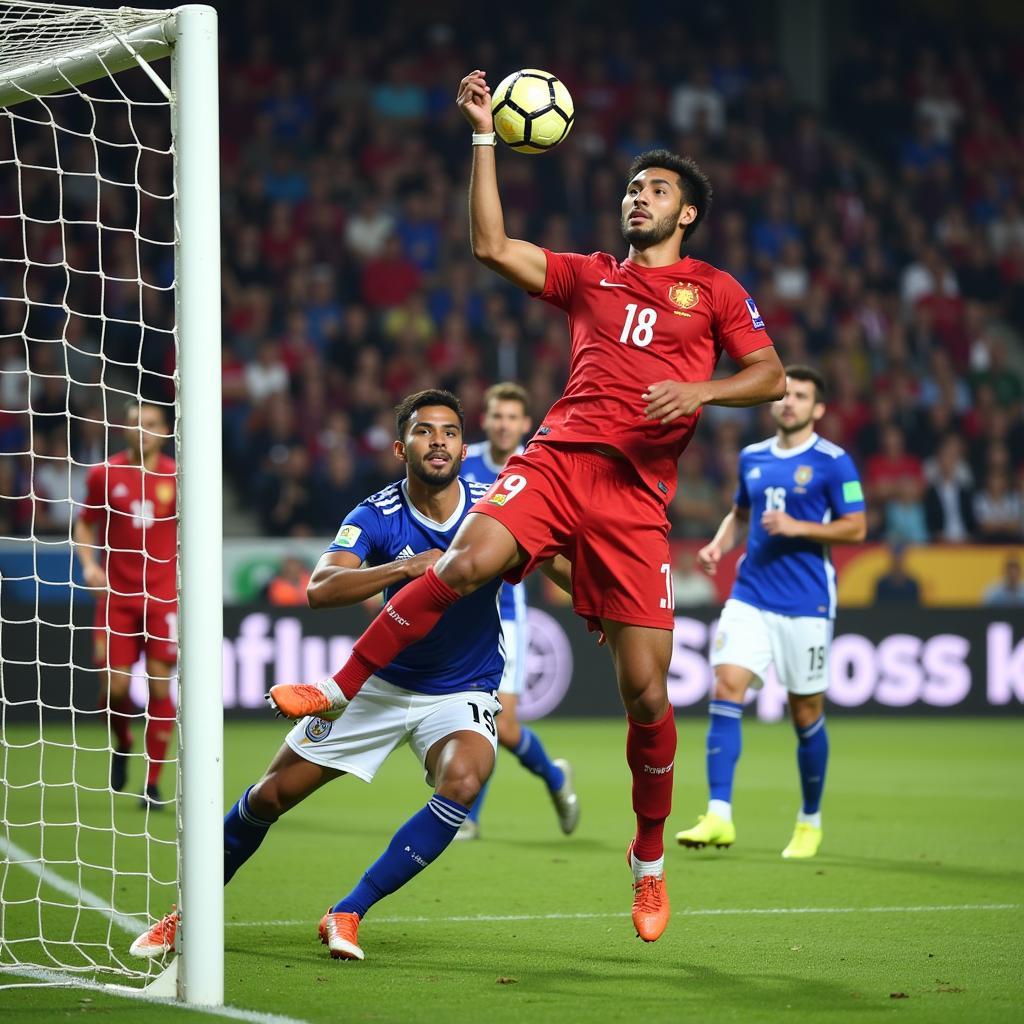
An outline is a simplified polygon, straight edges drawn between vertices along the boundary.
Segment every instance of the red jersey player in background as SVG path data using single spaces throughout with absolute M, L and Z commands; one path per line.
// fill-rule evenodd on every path
M 175 707 L 170 695 L 170 680 L 177 657 L 177 582 L 176 461 L 161 452 L 170 432 L 162 407 L 144 402 L 130 404 L 126 410 L 125 449 L 90 469 L 85 504 L 74 525 L 74 539 L 86 585 L 98 591 L 94 635 L 94 661 L 100 669 L 100 710 L 107 709 L 115 742 L 112 748 L 111 786 L 116 792 L 125 789 L 129 754 L 133 745 L 130 721 L 134 711 L 129 695 L 130 670 L 140 653 L 145 652 L 149 692 L 145 733 L 147 775 L 142 807 L 163 809 L 157 785 L 174 725 Z
M 270 701 L 287 717 L 340 712 L 370 674 L 431 629 L 449 605 L 499 574 L 514 583 L 556 553 L 572 561 L 573 609 L 607 637 L 628 722 L 626 751 L 638 828 L 626 854 L 634 877 L 633 922 L 641 939 L 655 941 L 668 923 L 669 905 L 663 870 L 663 830 L 670 809 L 677 733 L 666 689 L 674 620 L 666 509 L 676 488 L 676 462 L 694 432 L 702 405 L 748 406 L 782 398 L 786 377 L 753 300 L 731 276 L 680 251 L 707 211 L 712 189 L 694 162 L 660 149 L 640 156 L 632 163 L 621 205 L 622 232 L 631 249 L 625 261 L 608 254 L 559 254 L 506 236 L 497 183 L 490 95 L 483 71 L 462 79 L 457 102 L 475 132 L 470 192 L 471 243 L 475 257 L 514 284 L 568 313 L 572 347 L 568 384 L 522 455 L 512 457 L 434 567 L 393 597 L 355 645 L 350 659 L 335 676 L 315 684 L 272 687 Z M 722 349 L 740 366 L 734 376 L 711 380 Z

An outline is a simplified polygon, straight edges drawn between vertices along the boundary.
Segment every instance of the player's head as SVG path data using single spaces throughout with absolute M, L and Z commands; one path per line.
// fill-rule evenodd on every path
M 518 447 L 524 434 L 530 430 L 531 424 L 528 395 L 523 387 L 513 382 L 503 382 L 494 385 L 487 390 L 484 397 L 484 412 L 482 418 L 482 426 L 488 441 L 495 450 L 508 455 Z
M 624 238 L 633 248 L 644 249 L 662 242 L 678 233 L 680 242 L 691 238 L 712 203 L 712 190 L 709 180 L 694 160 L 663 149 L 655 149 L 639 154 L 633 161 L 628 171 L 626 192 L 621 207 L 621 227 Z
M 438 389 L 427 389 L 408 396 L 396 408 L 397 439 L 394 446 L 396 457 L 407 464 L 408 472 L 432 488 L 442 489 L 450 484 L 458 475 L 465 455 L 464 436 L 464 416 L 459 399 L 449 391 Z
M 124 415 L 125 428 L 124 435 L 127 449 L 138 459 L 140 455 L 144 459 L 159 453 L 170 434 L 165 410 L 161 405 L 145 402 L 131 401 L 126 405 Z
M 772 415 L 779 431 L 784 434 L 796 434 L 821 419 L 825 412 L 825 382 L 821 374 L 813 368 L 805 365 L 791 365 L 786 367 L 786 394 L 771 406 Z

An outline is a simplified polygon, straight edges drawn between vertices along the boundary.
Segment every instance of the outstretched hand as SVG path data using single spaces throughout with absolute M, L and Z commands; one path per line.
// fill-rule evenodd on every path
M 485 71 L 475 70 L 461 80 L 457 97 L 457 105 L 476 133 L 484 133 L 493 131 L 490 89 L 486 82 Z

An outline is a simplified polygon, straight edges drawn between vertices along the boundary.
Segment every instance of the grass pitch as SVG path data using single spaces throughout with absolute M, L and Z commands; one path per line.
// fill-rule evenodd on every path
M 540 723 L 537 728 L 552 755 L 572 759 L 583 808 L 578 834 L 563 839 L 542 784 L 503 754 L 483 816 L 481 841 L 455 845 L 411 884 L 373 909 L 360 930 L 365 963 L 332 962 L 316 938 L 316 922 L 383 849 L 395 828 L 429 798 L 418 767 L 407 750 L 397 752 L 371 787 L 349 778 L 327 787 L 281 821 L 226 891 L 226 998 L 233 1007 L 303 1021 L 586 1021 L 842 1022 L 854 1015 L 908 1021 L 1018 1021 L 1022 998 L 1024 819 L 1022 723 L 1013 720 L 833 719 L 829 724 L 832 745 L 822 853 L 811 862 L 785 862 L 778 856 L 793 829 L 798 787 L 790 727 L 746 722 L 735 800 L 738 840 L 730 851 L 689 851 L 669 844 L 666 861 L 674 917 L 661 941 L 647 946 L 635 938 L 629 920 L 630 876 L 623 860 L 631 819 L 622 722 L 602 720 Z M 192 1011 L 144 1004 L 98 991 L 39 988 L 0 990 L 4 1022 L 82 1015 L 124 1020 L 211 1020 Z M 44 830 L 28 825 L 6 834 L 26 850 L 45 842 L 48 858 L 69 850 L 76 831 L 85 887 L 114 898 L 119 910 L 140 906 L 139 880 L 112 885 L 102 870 L 112 851 L 109 836 L 53 825 Z M 228 725 L 226 803 L 259 775 L 284 736 L 277 723 Z M 702 716 L 681 718 L 675 802 L 668 835 L 693 823 L 704 804 Z M 72 822 L 76 795 L 71 786 L 38 791 L 8 787 L 4 815 L 8 821 Z M 128 833 L 141 830 L 142 814 L 131 799 L 78 791 L 79 814 Z M 13 902 L 6 907 L 2 930 L 7 941 L 35 933 L 36 910 Z M 40 763 L 38 749 L 6 751 L 7 779 L 29 779 Z M 3 883 L 7 901 L 37 891 L 39 880 L 12 865 Z M 73 769 L 79 782 L 102 787 L 105 759 L 79 755 Z M 59 748 L 48 752 L 44 773 L 53 782 L 70 779 L 71 756 Z M 42 920 L 52 934 L 71 928 L 66 911 L 47 911 Z M 133 868 L 131 839 L 117 850 L 122 869 Z M 116 944 L 132 938 L 102 917 Z M 155 828 L 170 836 L 173 825 L 168 814 Z M 7 738 L 31 736 L 8 726 Z M 76 868 L 58 868 L 74 881 Z

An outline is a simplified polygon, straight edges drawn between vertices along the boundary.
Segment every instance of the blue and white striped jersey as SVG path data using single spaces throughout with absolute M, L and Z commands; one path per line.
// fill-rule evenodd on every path
M 433 630 L 423 639 L 404 649 L 394 661 L 376 673 L 386 681 L 414 692 L 432 694 L 477 690 L 496 691 L 504 668 L 504 644 L 497 604 L 497 593 L 501 581 L 499 577 L 449 607 Z M 360 503 L 345 519 L 328 551 L 351 551 L 369 565 L 377 565 L 412 556 L 436 548 L 446 551 L 472 505 L 485 493 L 489 485 L 460 479 L 461 496 L 457 508 L 445 523 L 436 523 L 425 516 L 409 501 L 405 479 L 390 485 Z M 385 590 L 385 600 L 401 589 L 404 583 Z
M 467 480 L 492 484 L 497 478 L 503 468 L 491 460 L 489 442 L 482 441 L 467 446 L 467 456 L 463 462 L 461 474 Z M 500 593 L 500 611 L 502 620 L 515 622 L 521 625 L 525 623 L 526 611 L 525 591 L 523 584 L 515 585 L 504 583 Z M 513 454 L 521 454 L 523 450 L 521 445 Z
M 734 501 L 737 506 L 751 510 L 746 553 L 740 561 L 731 596 L 756 607 L 790 616 L 834 617 L 836 609 L 835 573 L 828 546 L 811 540 L 769 535 L 759 522 L 764 511 L 781 510 L 798 520 L 822 522 L 866 508 L 861 485 L 854 462 L 843 449 L 813 433 L 806 443 L 791 449 L 781 449 L 773 438 L 743 448 L 739 460 L 739 481 Z

